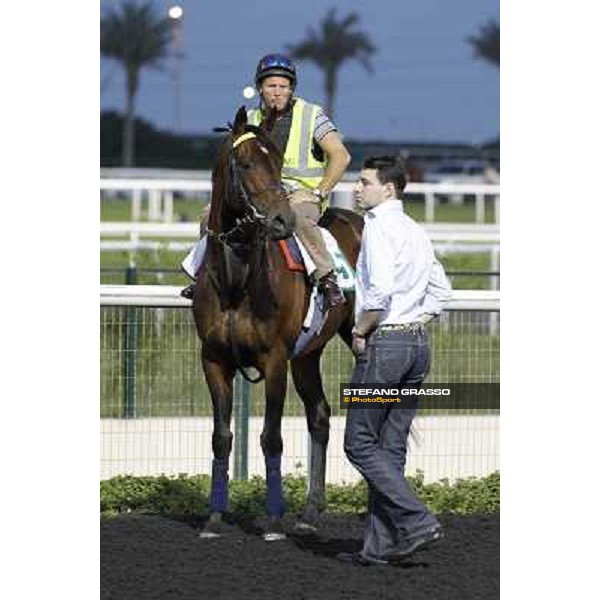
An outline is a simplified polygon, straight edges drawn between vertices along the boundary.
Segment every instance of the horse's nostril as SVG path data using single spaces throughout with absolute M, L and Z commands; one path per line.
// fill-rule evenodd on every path
M 272 218 L 269 226 L 271 237 L 274 239 L 282 239 L 289 236 L 291 232 L 291 230 L 286 220 L 283 216 L 279 215 Z

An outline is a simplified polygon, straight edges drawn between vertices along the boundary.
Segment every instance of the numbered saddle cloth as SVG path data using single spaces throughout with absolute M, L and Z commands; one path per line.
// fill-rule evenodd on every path
M 354 290 L 355 278 L 354 272 L 340 248 L 334 236 L 326 229 L 319 227 L 328 251 L 333 260 L 336 269 L 338 284 L 343 291 L 350 291 Z M 316 269 L 314 262 L 298 237 L 294 233 L 293 237 L 279 242 L 281 248 L 289 268 L 292 270 L 305 270 L 309 278 Z
M 354 289 L 355 277 L 354 273 L 333 235 L 326 229 L 320 228 L 328 250 L 333 259 L 336 268 L 338 284 L 343 291 L 350 291 Z M 305 270 L 309 277 L 316 268 L 310 256 L 295 234 L 294 236 L 278 243 L 288 266 L 292 270 L 301 271 Z M 194 246 L 181 263 L 182 268 L 191 278 L 195 278 L 202 262 L 206 248 L 206 237 L 202 237 Z
M 308 309 L 303 324 L 301 332 L 297 340 L 292 354 L 292 358 L 299 355 L 314 336 L 318 335 L 324 323 L 326 315 L 323 309 L 324 302 L 322 293 L 318 291 L 315 285 L 312 290 Z M 345 257 L 333 235 L 326 229 L 320 228 L 328 250 L 333 260 L 336 269 L 338 284 L 345 293 L 354 292 L 355 274 Z M 278 242 L 289 268 L 293 270 L 305 270 L 309 277 L 316 269 L 315 264 L 297 236 Z

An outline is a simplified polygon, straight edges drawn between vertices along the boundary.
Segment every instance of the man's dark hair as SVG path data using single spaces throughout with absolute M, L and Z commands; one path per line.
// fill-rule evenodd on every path
M 392 183 L 395 188 L 397 197 L 401 198 L 403 192 L 407 182 L 406 173 L 404 162 L 401 157 L 389 156 L 371 156 L 364 159 L 363 168 L 368 169 L 375 169 L 379 181 L 383 184 Z

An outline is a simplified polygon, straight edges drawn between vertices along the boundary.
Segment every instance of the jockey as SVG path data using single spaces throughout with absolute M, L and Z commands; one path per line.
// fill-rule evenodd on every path
M 289 58 L 280 54 L 268 54 L 259 61 L 255 75 L 255 85 L 260 95 L 260 106 L 248 112 L 248 123 L 258 125 L 269 116 L 270 111 L 277 110 L 278 115 L 270 132 L 271 137 L 283 153 L 282 182 L 287 191 L 291 207 L 296 217 L 296 233 L 316 265 L 314 276 L 319 290 L 323 292 L 326 310 L 343 303 L 345 299 L 338 285 L 334 266 L 317 223 L 327 204 L 328 195 L 341 178 L 350 161 L 350 155 L 341 140 L 336 127 L 319 106 L 308 102 L 293 94 L 297 83 L 296 67 Z M 193 284 L 182 291 L 182 295 L 189 298 L 193 296 Z M 196 252 L 194 247 L 188 259 Z M 190 269 L 183 268 L 191 276 Z

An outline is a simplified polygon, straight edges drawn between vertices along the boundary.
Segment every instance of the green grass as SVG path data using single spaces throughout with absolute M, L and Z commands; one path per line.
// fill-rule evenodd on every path
M 126 197 L 119 197 L 112 199 L 102 199 L 100 203 L 100 217 L 101 221 L 109 221 L 124 222 L 131 221 L 132 217 L 131 212 L 131 200 Z M 192 222 L 199 223 L 203 208 L 206 206 L 207 199 L 202 200 L 186 199 L 174 199 L 173 204 L 173 222 Z M 148 204 L 145 200 L 142 205 L 141 221 L 148 221 Z
M 123 331 L 127 317 L 137 321 L 136 389 L 138 416 L 194 416 L 211 414 L 209 395 L 200 366 L 199 345 L 192 323 L 190 311 L 170 309 L 126 309 L 117 308 L 102 308 L 101 342 L 101 417 L 119 417 L 122 413 L 124 390 L 123 367 L 124 362 Z M 448 329 L 436 323 L 432 340 L 434 361 L 429 381 L 449 381 L 448 372 L 470 378 L 482 373 L 491 382 L 499 376 L 499 335 L 491 336 L 487 333 L 476 333 L 466 327 Z M 117 269 L 117 272 L 101 272 L 101 284 L 125 284 L 125 268 L 133 262 L 138 268 L 137 284 L 187 285 L 189 279 L 178 269 L 185 252 L 158 251 L 101 252 L 101 269 Z M 328 347 L 322 361 L 322 371 L 327 398 L 337 398 L 338 383 L 349 377 L 353 364 L 353 356 L 337 338 Z M 489 255 L 485 253 L 473 254 L 452 254 L 438 256 L 447 271 L 486 271 L 490 269 Z M 475 215 L 474 202 L 467 202 L 461 207 L 438 201 L 435 214 L 437 222 L 473 222 Z M 130 201 L 123 199 L 101 201 L 101 219 L 105 221 L 130 221 Z M 197 200 L 175 199 L 174 204 L 174 219 L 198 222 L 204 203 Z M 452 282 L 455 289 L 489 289 L 489 277 L 464 277 L 454 277 Z M 264 385 L 251 386 L 251 415 L 264 415 Z M 284 414 L 290 416 L 304 414 L 302 405 L 290 382 Z M 406 201 L 406 211 L 416 220 L 423 221 L 424 202 Z M 492 222 L 493 202 L 486 202 L 486 222 Z M 173 269 L 173 273 L 149 273 L 142 269 Z M 340 408 L 333 402 L 333 414 L 339 414 Z
M 475 223 L 476 212 L 475 211 L 475 203 L 473 199 L 468 199 L 461 205 L 454 205 L 444 200 L 437 200 L 434 212 L 434 222 L 471 223 Z M 424 222 L 425 218 L 425 202 L 422 200 L 413 200 L 409 199 L 404 202 L 405 212 L 418 222 Z M 494 204 L 492 199 L 486 199 L 485 203 L 484 220 L 485 223 L 494 223 Z
M 137 278 L 137 284 L 156 285 L 178 285 L 185 286 L 191 281 L 180 269 L 180 264 L 186 252 L 176 252 L 164 250 L 152 251 L 145 250 L 132 253 L 126 252 L 102 252 L 100 259 L 101 269 L 117 270 L 115 272 L 101 271 L 100 278 L 101 284 L 125 284 L 125 271 L 130 262 L 134 263 L 138 269 Z M 447 272 L 458 271 L 488 271 L 490 267 L 490 259 L 489 254 L 484 252 L 476 254 L 452 253 L 437 255 Z M 451 278 L 453 289 L 490 289 L 490 278 L 486 276 L 458 276 Z M 144 271 L 144 269 L 163 269 L 167 271 L 176 271 L 159 273 Z
M 475 223 L 475 202 L 468 199 L 461 205 L 455 205 L 443 200 L 438 200 L 435 207 L 434 218 L 436 222 Z M 131 201 L 126 197 L 111 199 L 103 199 L 100 203 L 100 216 L 102 221 L 113 221 L 122 222 L 131 220 Z M 202 211 L 206 203 L 206 199 L 174 199 L 173 208 L 173 218 L 174 222 L 186 221 L 195 223 L 199 222 Z M 425 215 L 425 204 L 423 200 L 409 199 L 404 202 L 406 213 L 419 222 L 423 222 Z M 493 200 L 486 198 L 484 218 L 486 223 L 494 223 L 494 212 Z M 147 202 L 142 202 L 143 209 L 141 216 L 142 221 L 148 221 L 147 208 Z
M 209 416 L 211 412 L 210 399 L 200 364 L 200 345 L 192 322 L 191 311 L 178 309 L 151 309 L 115 307 L 104 307 L 102 311 L 101 334 L 101 417 L 117 418 L 123 415 L 125 353 L 123 332 L 128 323 L 135 323 L 137 328 L 136 365 L 136 416 L 143 417 L 165 416 Z M 459 322 L 450 324 L 437 323 L 432 326 L 432 367 L 428 380 L 447 383 L 458 382 L 499 381 L 499 336 Z M 354 363 L 353 356 L 337 336 L 327 347 L 322 359 L 321 370 L 326 395 L 331 404 L 333 415 L 343 414 L 338 404 L 339 383 L 349 380 Z M 289 416 L 304 416 L 303 406 L 293 387 L 290 377 L 284 415 Z M 264 384 L 251 385 L 250 414 L 256 416 L 264 415 Z
M 120 252 L 101 252 L 101 269 L 119 269 L 121 272 L 101 272 L 101 284 L 125 284 L 125 268 L 132 262 L 138 267 L 138 284 L 188 285 L 189 280 L 180 270 L 180 263 L 186 253 L 163 250 L 156 251 Z M 490 271 L 490 262 L 489 253 L 483 252 L 476 254 L 456 253 L 440 254 L 439 258 L 447 271 Z M 435 215 L 437 222 L 473 222 L 475 215 L 473 201 L 468 201 L 463 205 L 457 206 L 444 202 L 438 202 Z M 131 217 L 130 212 L 130 202 L 125 199 L 101 200 L 101 220 L 106 221 L 129 221 Z M 174 220 L 197 223 L 205 203 L 198 200 L 174 199 Z M 451 279 L 454 289 L 489 289 L 490 279 L 486 276 L 460 276 Z M 420 201 L 406 201 L 406 210 L 415 220 L 422 221 L 424 214 L 424 203 Z M 176 272 L 162 274 L 143 272 L 144 269 L 158 269 L 175 270 Z M 488 201 L 486 205 L 486 222 L 492 222 L 492 203 Z M 142 214 L 142 220 L 146 220 L 146 215 Z M 194 242 L 190 239 L 190 248 Z

